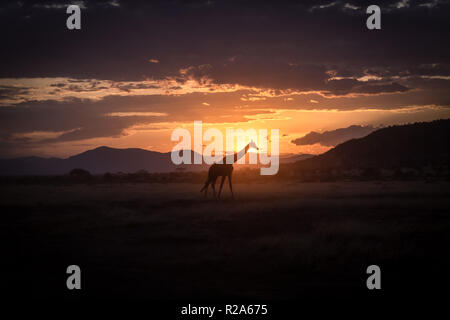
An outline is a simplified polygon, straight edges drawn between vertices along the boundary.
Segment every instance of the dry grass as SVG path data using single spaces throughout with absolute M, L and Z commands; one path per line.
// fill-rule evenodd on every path
M 1 186 L 1 211 L 5 222 L 1 228 L 2 240 L 11 243 L 9 264 L 11 268 L 9 282 L 22 295 L 45 297 L 65 295 L 65 266 L 78 263 L 83 269 L 84 297 L 143 297 L 160 299 L 195 298 L 219 299 L 225 297 L 273 299 L 297 298 L 308 295 L 355 295 L 365 291 L 365 268 L 371 264 L 379 264 L 385 271 L 382 284 L 396 292 L 409 285 L 408 278 L 419 270 L 418 284 L 426 286 L 431 275 L 422 273 L 435 271 L 435 278 L 450 265 L 445 251 L 450 241 L 450 183 L 396 182 L 343 182 L 333 183 L 235 184 L 236 201 L 231 201 L 227 187 L 222 201 L 201 198 L 198 184 L 168 184 L 40 186 Z M 27 286 L 20 273 L 30 268 L 42 275 L 33 279 L 35 285 Z

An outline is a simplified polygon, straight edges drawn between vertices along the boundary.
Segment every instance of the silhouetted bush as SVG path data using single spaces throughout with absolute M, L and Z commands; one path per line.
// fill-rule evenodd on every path
M 79 168 L 75 168 L 70 171 L 69 176 L 74 178 L 79 179 L 87 180 L 91 178 L 92 176 L 90 172 L 84 169 Z
M 262 176 L 259 168 L 234 168 L 233 177 L 233 183 L 266 183 L 283 181 L 306 182 L 362 181 L 379 180 L 420 180 L 433 181 L 450 179 L 450 165 L 432 165 L 409 167 L 395 167 L 379 168 L 375 167 L 361 168 L 338 168 L 312 169 L 300 168 L 292 164 L 281 164 L 278 174 L 271 176 Z M 127 173 L 119 172 L 94 175 L 85 169 L 75 168 L 66 175 L 38 176 L 0 176 L 0 184 L 12 184 L 34 185 L 38 184 L 49 185 L 63 185 L 85 183 L 93 184 L 130 183 L 203 183 L 207 180 L 207 171 L 179 171 L 160 173 L 150 173 L 144 170 L 133 173 Z

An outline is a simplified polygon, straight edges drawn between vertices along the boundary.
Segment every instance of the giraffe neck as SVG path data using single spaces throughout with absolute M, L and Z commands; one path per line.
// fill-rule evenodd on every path
M 247 146 L 238 152 L 233 154 L 234 155 L 225 156 L 223 159 L 223 163 L 229 164 L 233 164 L 234 163 L 243 157 L 247 153 L 249 149 L 249 145 L 247 145 Z
M 249 145 L 247 145 L 247 146 L 235 154 L 234 161 L 235 162 L 239 160 L 240 159 L 245 156 L 245 155 L 248 151 L 249 149 Z

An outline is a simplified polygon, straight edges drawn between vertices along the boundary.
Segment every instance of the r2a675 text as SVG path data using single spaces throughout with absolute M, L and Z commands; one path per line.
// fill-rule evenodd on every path
M 268 310 L 267 309 L 267 305 L 260 305 L 254 304 L 256 305 L 226 305 L 225 308 L 225 314 L 242 315 L 260 314 L 263 315 L 267 314 Z

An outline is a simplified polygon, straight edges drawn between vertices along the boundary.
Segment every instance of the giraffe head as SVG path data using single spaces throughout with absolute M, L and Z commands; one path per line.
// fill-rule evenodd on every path
M 248 145 L 250 148 L 255 148 L 256 150 L 260 150 L 259 149 L 253 140 L 252 139 Z

